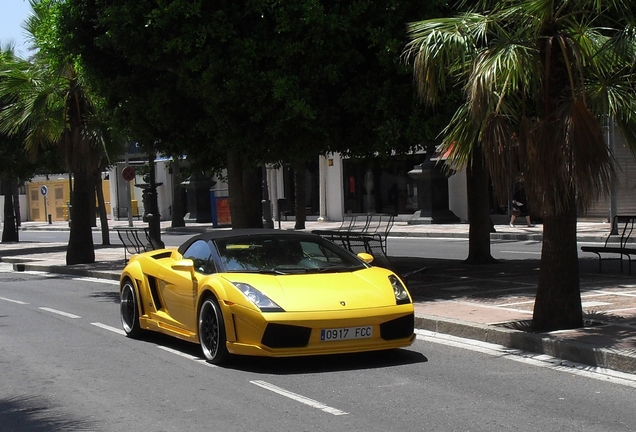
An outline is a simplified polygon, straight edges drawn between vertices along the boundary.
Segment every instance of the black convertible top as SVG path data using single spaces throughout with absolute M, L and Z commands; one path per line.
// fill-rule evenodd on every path
M 302 236 L 314 239 L 322 237 L 317 235 L 303 231 L 284 230 L 276 229 L 266 229 L 253 228 L 249 229 L 215 230 L 199 234 L 192 237 L 179 246 L 178 250 L 182 255 L 193 242 L 200 240 L 208 241 L 212 240 L 244 237 L 255 236 Z

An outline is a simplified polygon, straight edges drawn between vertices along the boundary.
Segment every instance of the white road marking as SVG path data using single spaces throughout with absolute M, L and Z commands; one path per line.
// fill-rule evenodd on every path
M 487 308 L 500 310 L 504 310 L 513 312 L 517 312 L 527 314 L 532 314 L 533 312 L 531 311 L 513 308 L 503 307 L 505 305 L 492 305 L 479 303 L 467 302 L 462 302 L 463 304 L 470 305 L 477 307 Z
M 527 251 L 509 251 L 501 250 L 503 251 L 499 251 L 499 253 L 512 254 L 524 254 L 541 255 L 541 252 Z
M 448 242 L 468 242 L 468 237 L 447 237 L 441 236 L 437 237 L 433 236 L 428 236 L 424 237 L 418 236 L 392 236 L 387 240 L 391 241 L 393 239 L 408 240 L 412 241 L 433 240 L 442 240 Z
M 636 388 L 636 375 L 592 366 L 556 358 L 548 355 L 540 354 L 509 348 L 499 345 L 442 334 L 424 330 L 416 329 L 417 339 L 425 341 L 465 349 L 540 367 L 549 368 L 558 371 L 604 381 L 629 387 Z
M 1 300 L 18 304 L 25 305 L 30 304 L 25 302 L 11 299 L 2 297 L 0 297 L 0 301 Z
M 81 318 L 81 316 L 76 315 L 62 311 L 46 307 L 39 307 L 39 309 L 52 313 L 56 314 L 70 318 L 77 319 Z
M 112 280 L 93 277 L 74 277 L 73 280 L 83 281 L 90 282 L 105 284 L 114 285 L 118 286 L 119 285 L 119 281 Z
M 601 291 L 597 291 L 601 294 L 597 294 L 600 296 L 612 295 L 619 296 L 629 297 L 631 298 L 636 297 L 636 293 L 632 292 L 617 292 Z
M 582 307 L 589 307 L 602 306 L 611 305 L 612 303 L 596 301 L 589 301 L 585 302 L 582 302 Z
M 36 275 L 38 276 L 52 278 L 65 278 L 73 280 L 112 285 L 119 285 L 119 281 L 114 280 L 110 279 L 105 279 L 97 277 L 83 277 L 57 273 L 37 270 L 28 270 L 19 273 L 23 274 Z M 0 267 L 0 272 L 15 272 L 12 267 L 10 268 L 4 268 Z
M 92 323 L 91 324 L 95 326 L 112 332 L 120 335 L 125 336 L 126 334 L 124 330 L 123 329 L 110 326 L 98 322 Z
M 320 402 L 286 390 L 264 381 L 256 380 L 251 381 L 251 383 L 258 386 L 304 404 L 334 415 L 347 415 L 348 413 L 326 405 Z
M 158 348 L 171 353 L 187 359 L 191 360 L 208 367 L 214 368 L 218 367 L 216 365 L 209 363 L 205 360 L 198 357 L 187 354 L 174 349 L 163 346 L 157 345 Z
M 0 272 L 5 273 L 12 273 L 14 272 L 12 263 L 6 263 L 2 262 L 1 264 L 0 262 Z

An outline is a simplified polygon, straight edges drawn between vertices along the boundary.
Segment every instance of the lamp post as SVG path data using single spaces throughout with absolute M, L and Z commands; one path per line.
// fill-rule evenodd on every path
M 155 161 L 154 146 L 152 146 L 148 153 L 149 165 L 149 172 L 147 184 L 143 185 L 140 185 L 143 190 L 142 195 L 142 200 L 144 204 L 144 213 L 143 220 L 148 223 L 150 242 L 154 249 L 164 248 L 165 246 L 161 239 L 160 226 L 160 215 L 158 210 L 157 191 L 156 187 L 162 184 L 156 184 L 155 175 Z

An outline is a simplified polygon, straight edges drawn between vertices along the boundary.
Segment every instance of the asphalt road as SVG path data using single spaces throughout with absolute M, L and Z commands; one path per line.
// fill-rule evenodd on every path
M 117 287 L 114 283 L 46 274 L 12 272 L 10 266 L 0 265 L 0 431 L 118 431 L 125 430 L 182 431 L 432 431 L 621 431 L 636 430 L 635 379 L 609 377 L 558 365 L 536 356 L 532 358 L 489 346 L 475 345 L 463 340 L 439 340 L 435 344 L 423 333 L 411 348 L 384 353 L 292 359 L 241 358 L 229 367 L 213 367 L 202 361 L 198 346 L 159 336 L 134 341 L 123 336 L 119 323 Z

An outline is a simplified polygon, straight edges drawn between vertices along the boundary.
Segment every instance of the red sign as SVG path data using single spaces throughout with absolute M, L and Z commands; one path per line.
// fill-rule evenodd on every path
M 130 166 L 126 166 L 122 171 L 122 178 L 126 181 L 132 181 L 135 177 L 135 171 L 134 167 Z
M 217 211 L 218 225 L 231 225 L 231 216 L 230 211 L 229 198 L 225 197 L 219 197 L 216 201 Z

